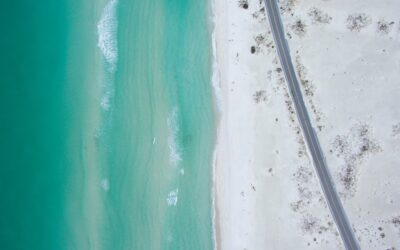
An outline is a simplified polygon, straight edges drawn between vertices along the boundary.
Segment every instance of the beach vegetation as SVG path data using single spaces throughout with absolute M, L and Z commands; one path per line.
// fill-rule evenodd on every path
M 359 32 L 359 31 L 368 26 L 371 22 L 371 17 L 368 15 L 364 13 L 357 13 L 353 14 L 350 14 L 347 19 L 347 28 L 351 31 Z
M 248 9 L 249 5 L 248 0 L 239 0 L 238 4 L 239 6 L 240 7 L 244 9 Z

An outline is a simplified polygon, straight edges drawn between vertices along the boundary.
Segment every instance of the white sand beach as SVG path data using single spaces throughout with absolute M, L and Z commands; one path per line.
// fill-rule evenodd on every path
M 215 51 L 217 64 L 215 82 L 220 115 L 215 165 L 216 229 L 217 249 L 344 249 L 341 240 L 326 204 L 313 166 L 309 158 L 276 52 L 265 13 L 263 0 L 238 1 L 213 0 Z M 302 84 L 304 97 L 314 126 L 318 129 L 318 136 L 337 189 L 362 249 L 391 249 L 400 245 L 400 194 L 398 186 L 400 182 L 400 109 L 395 108 L 400 94 L 399 76 L 400 68 L 400 21 L 397 14 L 400 4 L 394 0 L 376 1 L 369 0 L 333 1 L 310 0 L 303 1 L 280 1 L 281 10 L 293 61 Z

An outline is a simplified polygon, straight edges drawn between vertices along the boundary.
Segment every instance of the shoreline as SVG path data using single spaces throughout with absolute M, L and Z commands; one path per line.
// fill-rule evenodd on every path
M 220 132 L 221 118 L 222 114 L 220 104 L 221 100 L 220 99 L 220 83 L 219 68 L 217 56 L 216 26 L 216 17 L 215 0 L 210 0 L 209 4 L 210 16 L 210 22 L 209 26 L 211 33 L 211 55 L 212 59 L 211 76 L 211 81 L 213 98 L 214 102 L 213 106 L 214 112 L 215 131 L 214 140 L 214 147 L 212 153 L 212 163 L 211 167 L 212 179 L 211 195 L 212 199 L 212 230 L 213 236 L 214 250 L 218 250 L 220 246 L 220 234 L 219 215 L 220 211 L 218 205 L 218 194 L 216 182 L 216 175 L 219 139 L 220 137 Z

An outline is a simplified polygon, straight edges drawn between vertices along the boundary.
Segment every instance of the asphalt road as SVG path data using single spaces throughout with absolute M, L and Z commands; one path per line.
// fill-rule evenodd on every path
M 303 135 L 306 141 L 309 152 L 310 153 L 319 178 L 320 183 L 324 193 L 325 197 L 344 244 L 347 250 L 353 250 L 360 249 L 344 210 L 335 188 L 328 169 L 314 129 L 311 124 L 307 110 L 303 99 L 302 94 L 291 59 L 287 42 L 285 38 L 283 25 L 281 20 L 279 8 L 276 0 L 264 0 L 265 2 L 269 22 L 276 45 L 276 49 L 286 78 L 295 107 L 297 116 L 301 126 Z

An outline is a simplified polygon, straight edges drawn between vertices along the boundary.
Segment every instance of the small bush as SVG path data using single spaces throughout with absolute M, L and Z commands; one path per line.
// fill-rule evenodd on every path
M 355 13 L 357 14 L 352 14 L 348 16 L 347 21 L 347 27 L 350 31 L 354 31 L 358 32 L 362 29 L 366 27 L 371 23 L 371 19 L 370 16 L 369 16 L 364 13 Z

